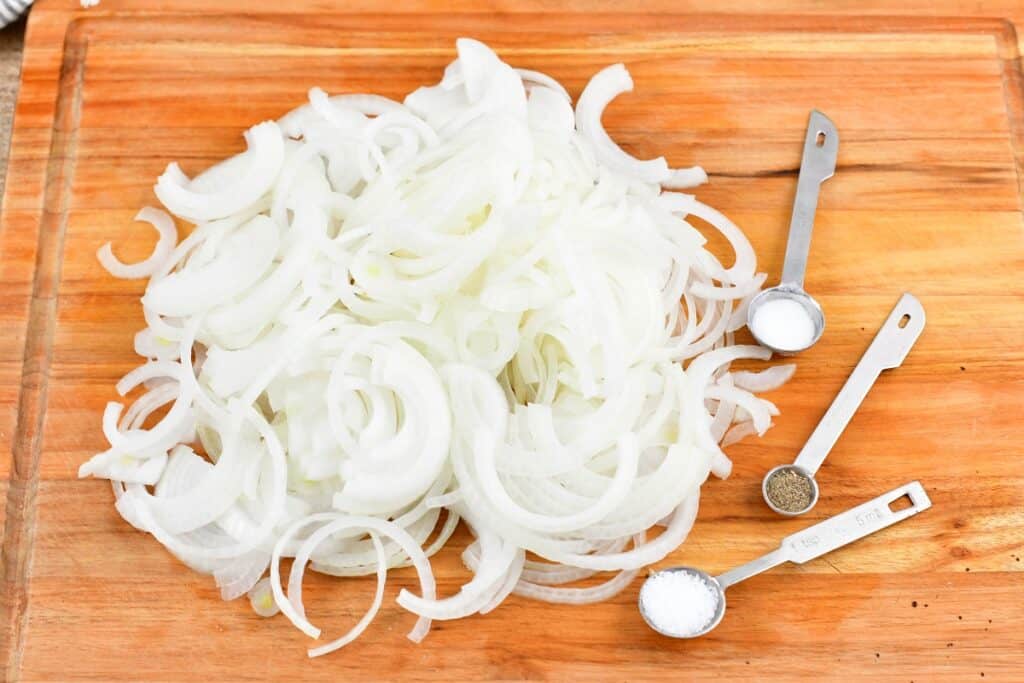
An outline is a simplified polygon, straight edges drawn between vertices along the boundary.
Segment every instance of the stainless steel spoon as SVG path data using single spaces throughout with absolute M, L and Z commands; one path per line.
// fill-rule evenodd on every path
M 781 465 L 770 470 L 763 479 L 762 492 L 765 500 L 772 510 L 786 516 L 800 515 L 813 508 L 819 498 L 819 488 L 814 476 L 820 467 L 882 371 L 899 367 L 924 329 L 926 321 L 925 311 L 918 299 L 909 293 L 903 293 L 840 391 L 797 456 L 794 463 Z M 768 496 L 768 486 L 771 478 L 785 471 L 791 471 L 808 480 L 811 488 L 811 501 L 803 510 L 785 510 L 776 506 Z
M 791 355 L 809 348 L 821 337 L 825 327 L 824 313 L 816 300 L 804 291 L 803 287 L 820 185 L 834 174 L 839 140 L 835 126 L 829 118 L 817 110 L 812 110 L 806 135 L 789 233 L 781 283 L 760 293 L 749 303 L 747 324 L 757 342 L 782 355 Z M 764 339 L 764 327 L 760 335 L 757 326 L 772 324 L 762 318 L 755 321 L 758 313 L 766 304 L 778 300 L 791 300 L 801 305 L 813 325 L 813 337 L 809 343 L 793 348 L 780 348 Z M 764 314 L 769 314 L 771 309 L 764 309 Z
M 921 483 L 914 481 L 785 538 L 778 548 L 759 558 L 716 577 L 693 567 L 674 567 L 657 572 L 686 572 L 704 581 L 715 592 L 717 601 L 715 612 L 709 622 L 696 632 L 683 634 L 667 631 L 665 626 L 654 622 L 645 606 L 642 589 L 639 604 L 640 613 L 651 628 L 664 635 L 677 638 L 693 638 L 707 634 L 721 622 L 726 608 L 725 590 L 735 584 L 786 562 L 802 564 L 897 523 L 931 507 L 931 502 Z M 894 510 L 891 505 L 906 495 L 910 506 Z

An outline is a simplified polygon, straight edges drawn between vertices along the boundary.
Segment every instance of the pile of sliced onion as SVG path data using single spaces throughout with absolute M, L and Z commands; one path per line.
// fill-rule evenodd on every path
M 616 145 L 602 127 L 602 111 L 633 83 L 622 64 L 598 72 L 574 106 L 564 88 L 546 74 L 510 68 L 481 42 L 463 38 L 439 85 L 417 89 L 401 103 L 373 95 L 328 95 L 314 88 L 306 105 L 246 132 L 247 150 L 191 179 L 171 163 L 154 191 L 170 213 L 195 225 L 179 244 L 171 215 L 149 207 L 138 214 L 160 234 L 150 258 L 124 265 L 105 244 L 98 259 L 114 276 L 149 279 L 142 305 L 147 325 L 134 339 L 144 363 L 117 383 L 122 397 L 134 391 L 130 407 L 110 402 L 102 422 L 110 447 L 84 464 L 79 473 L 111 480 L 119 513 L 195 570 L 213 575 L 226 600 L 248 594 L 258 614 L 281 613 L 311 638 L 321 633 L 305 616 L 301 585 L 306 569 L 340 576 L 377 575 L 373 608 L 347 635 L 310 651 L 311 657 L 339 648 L 363 632 L 380 606 L 388 568 L 412 565 L 419 576 L 419 592 L 402 591 L 397 603 L 419 617 L 409 637 L 420 641 L 434 619 L 454 619 L 492 610 L 512 593 L 559 604 L 604 601 L 627 587 L 639 569 L 663 558 L 684 541 L 696 516 L 700 487 L 711 472 L 725 478 L 732 467 L 720 445 L 768 429 L 776 408 L 751 392 L 774 389 L 790 378 L 792 366 L 730 373 L 732 361 L 769 358 L 768 350 L 733 343 L 749 301 L 764 283 L 748 240 L 726 217 L 687 194 L 665 191 L 704 182 L 701 168 L 672 170 L 663 158 L 640 161 Z M 462 555 L 472 577 L 455 595 L 437 597 L 429 558 L 442 547 L 462 520 L 476 537 Z M 728 268 L 710 253 L 691 217 L 720 232 L 735 251 Z M 601 572 L 614 572 L 603 583 L 568 586 Z M 296 557 L 285 582 L 278 563 Z

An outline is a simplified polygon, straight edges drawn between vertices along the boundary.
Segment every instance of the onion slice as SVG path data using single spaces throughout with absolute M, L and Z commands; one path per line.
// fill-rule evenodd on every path
M 165 212 L 151 207 L 143 207 L 135 217 L 136 221 L 149 222 L 158 233 L 158 240 L 151 255 L 142 261 L 130 265 L 122 262 L 113 254 L 110 242 L 106 243 L 97 251 L 97 257 L 102 266 L 113 276 L 128 279 L 150 277 L 166 262 L 174 248 L 177 238 L 177 232 L 172 217 Z

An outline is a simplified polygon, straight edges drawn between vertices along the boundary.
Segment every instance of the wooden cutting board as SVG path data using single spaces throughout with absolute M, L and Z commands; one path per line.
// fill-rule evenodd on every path
M 701 15 L 699 6 L 664 2 L 661 11 L 622 14 L 617 3 L 591 2 L 601 13 L 553 11 L 541 0 L 484 6 L 461 0 L 448 15 L 426 0 L 370 15 L 368 1 L 340 9 L 315 0 L 255 10 L 242 1 L 104 3 L 86 12 L 69 0 L 41 4 L 32 12 L 0 234 L 0 427 L 3 534 L 3 659 L 8 680 L 165 680 L 570 679 L 1024 681 L 1024 453 L 1020 438 L 1024 400 L 1024 231 L 1021 188 L 1024 129 L 1021 64 L 1013 22 L 965 17 L 957 1 L 944 2 L 948 18 L 893 17 L 884 3 L 857 4 L 873 18 L 831 16 L 818 2 L 765 7 L 751 0 L 725 14 Z M 222 603 L 210 578 L 194 574 L 115 514 L 108 484 L 75 478 L 78 465 L 103 446 L 99 417 L 117 379 L 134 364 L 132 333 L 141 326 L 140 284 L 107 277 L 93 255 L 109 239 L 125 258 L 145 255 L 152 237 L 130 219 L 138 207 L 155 202 L 150 185 L 170 159 L 190 173 L 242 148 L 242 129 L 299 105 L 312 85 L 334 92 L 377 92 L 394 97 L 439 78 L 460 34 L 483 38 L 514 64 L 548 71 L 577 94 L 589 76 L 608 63 L 624 61 L 634 74 L 637 91 L 614 102 L 605 119 L 611 134 L 641 157 L 665 154 L 674 165 L 703 164 L 713 179 L 698 195 L 744 227 L 772 280 L 779 275 L 807 113 L 818 106 L 836 122 L 841 135 L 838 170 L 823 190 L 807 283 L 826 309 L 829 330 L 818 347 L 800 357 L 796 379 L 772 396 L 783 412 L 767 437 L 733 447 L 734 475 L 706 485 L 699 519 L 688 541 L 663 564 L 689 563 L 717 572 L 771 550 L 782 536 L 915 478 L 926 485 L 935 507 L 914 519 L 803 567 L 784 567 L 730 590 L 728 618 L 711 636 L 690 643 L 663 639 L 645 628 L 634 607 L 639 582 L 610 603 L 585 607 L 550 606 L 513 597 L 492 614 L 438 625 L 418 647 L 403 638 L 413 619 L 392 603 L 399 588 L 415 583 L 407 570 L 392 572 L 383 612 L 363 638 L 341 653 L 309 662 L 308 641 L 281 617 L 263 621 L 242 601 Z M 770 466 L 793 458 L 901 292 L 913 291 L 927 308 L 928 327 L 902 368 L 883 375 L 819 475 L 824 497 L 807 519 L 783 520 L 771 514 L 760 499 L 759 479 Z M 365 580 L 311 580 L 311 616 L 333 634 L 348 628 L 369 604 L 373 587 Z M 467 576 L 452 546 L 434 562 L 442 594 L 452 593 Z M 1017 6 L 961 3 L 980 15 L 1005 16 Z

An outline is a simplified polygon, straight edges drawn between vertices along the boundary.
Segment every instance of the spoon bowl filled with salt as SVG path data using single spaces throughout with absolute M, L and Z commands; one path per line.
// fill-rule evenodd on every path
M 716 627 L 724 615 L 726 602 L 724 589 L 716 578 L 699 569 L 688 567 L 675 567 L 655 572 L 643 584 L 639 600 L 641 614 L 652 629 L 669 637 L 682 638 L 692 638 L 708 632 Z
M 931 502 L 922 485 L 914 481 L 785 538 L 778 548 L 755 560 L 717 576 L 692 567 L 673 567 L 654 572 L 645 581 L 639 594 L 639 609 L 643 618 L 652 629 L 665 636 L 684 639 L 702 636 L 714 629 L 723 619 L 726 606 L 725 590 L 737 583 L 787 562 L 802 564 L 906 519 L 931 507 Z

